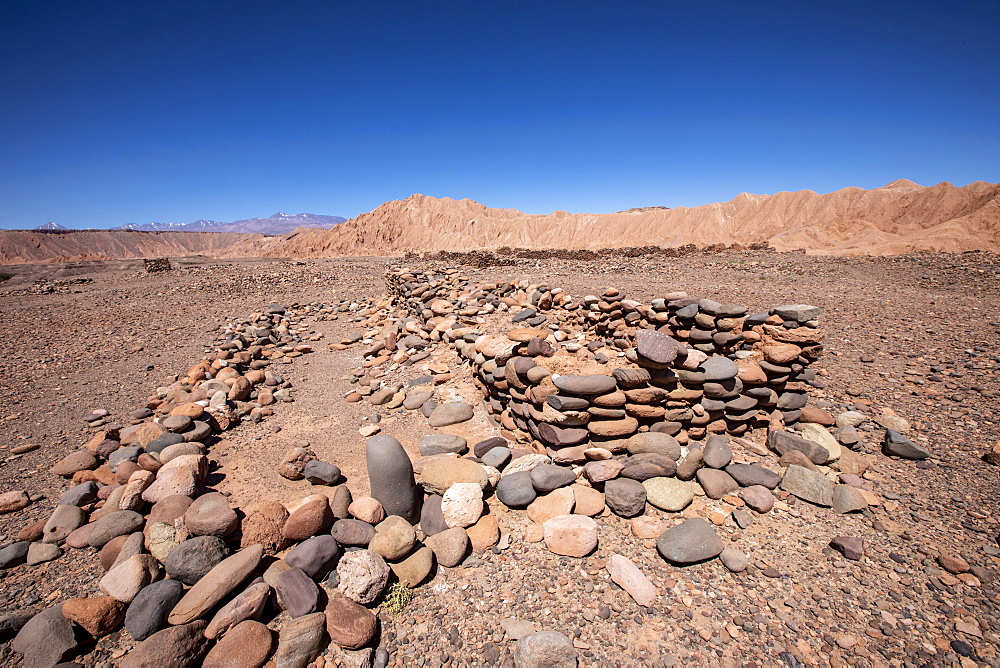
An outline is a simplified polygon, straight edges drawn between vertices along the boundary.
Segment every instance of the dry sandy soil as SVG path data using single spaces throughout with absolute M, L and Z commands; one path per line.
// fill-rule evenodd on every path
M 471 555 L 461 567 L 440 570 L 398 617 L 382 612 L 382 645 L 390 654 L 390 665 L 500 665 L 510 660 L 512 644 L 499 624 L 507 616 L 575 637 L 582 665 L 1000 665 L 997 545 L 1000 471 L 980 458 L 1000 436 L 1000 258 L 989 253 L 836 259 L 766 252 L 572 262 L 518 260 L 514 266 L 464 270 L 475 281 L 517 276 L 564 287 L 572 294 L 595 293 L 612 286 L 643 302 L 675 289 L 761 310 L 781 302 L 820 305 L 829 351 L 817 366 L 825 371 L 826 388 L 813 394 L 837 410 L 853 404 L 876 413 L 887 407 L 911 422 L 911 435 L 934 453 L 927 467 L 878 455 L 869 477 L 882 505 L 848 517 L 792 499 L 788 511 L 762 516 L 744 531 L 729 527 L 719 531 L 750 556 L 751 568 L 733 575 L 717 561 L 683 568 L 667 565 L 648 541 L 632 537 L 627 521 L 612 515 L 601 520 L 600 547 L 582 561 L 558 556 L 524 539 L 526 514 L 493 508 L 511 547 Z M 84 416 L 101 407 L 124 425 L 154 389 L 199 360 L 225 323 L 246 318 L 272 302 L 291 305 L 381 297 L 386 259 L 347 258 L 306 261 L 185 259 L 170 272 L 146 275 L 136 262 L 20 266 L 18 275 L 0 286 L 0 490 L 26 489 L 40 498 L 24 511 L 0 516 L 0 543 L 11 540 L 23 526 L 48 515 L 68 483 L 48 471 L 54 462 L 90 439 Z M 245 422 L 212 447 L 215 487 L 241 506 L 263 499 L 287 500 L 308 494 L 309 483 L 287 481 L 273 471 L 287 446 L 307 439 L 321 459 L 341 466 L 356 497 L 368 490 L 359 425 L 377 409 L 341 400 L 350 387 L 344 376 L 361 364 L 361 347 L 329 352 L 324 345 L 360 330 L 343 314 L 338 320 L 306 321 L 322 339 L 316 350 L 280 370 L 293 383 L 295 403 L 276 405 L 275 415 L 257 424 Z M 0 614 L 29 614 L 66 597 L 95 594 L 101 569 L 90 550 L 70 550 L 54 562 L 0 571 Z M 608 579 L 603 563 L 616 552 L 633 558 L 661 592 L 653 606 L 643 609 Z M 400 439 L 414 459 L 420 437 L 432 431 L 421 414 L 383 411 L 382 430 Z M 942 549 L 964 555 L 979 576 L 980 586 L 957 585 L 934 561 Z M 78 662 L 107 665 L 134 643 L 123 630 L 99 641 Z M 866 557 L 849 562 L 826 547 L 837 534 L 865 537 Z M 443 430 L 477 440 L 495 433 L 479 410 L 471 422 Z M 880 428 L 862 432 L 867 450 L 878 453 Z M 0 664 L 19 665 L 19 657 L 1 644 Z M 709 513 L 710 503 L 699 499 L 690 513 Z M 14 456 L 10 449 L 30 443 L 40 448 Z M 459 379 L 455 391 L 469 391 Z

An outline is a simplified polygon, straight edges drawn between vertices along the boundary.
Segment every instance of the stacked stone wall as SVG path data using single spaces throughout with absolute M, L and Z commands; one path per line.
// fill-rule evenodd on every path
M 565 461 L 582 461 L 586 446 L 604 444 L 614 451 L 636 432 L 663 432 L 683 443 L 715 434 L 741 435 L 751 428 L 777 422 L 789 426 L 799 421 L 810 388 L 822 386 L 810 364 L 820 357 L 825 333 L 818 325 L 819 309 L 808 305 L 782 305 L 751 315 L 746 307 L 673 293 L 646 303 L 629 299 L 616 290 L 575 298 L 560 288 L 512 281 L 474 285 L 456 269 L 418 272 L 393 268 L 385 277 L 393 304 L 439 339 L 449 340 L 470 365 L 490 416 L 520 440 Z M 484 334 L 475 316 L 494 310 L 511 312 L 514 330 L 496 335 Z M 598 372 L 582 374 L 557 372 L 588 360 L 605 367 Z M 611 353 L 586 354 L 606 347 Z

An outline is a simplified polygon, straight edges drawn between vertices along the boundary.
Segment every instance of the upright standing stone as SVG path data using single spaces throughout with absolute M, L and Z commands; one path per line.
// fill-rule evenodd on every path
M 414 478 L 412 463 L 400 443 L 393 437 L 383 434 L 379 434 L 369 438 L 366 443 L 366 460 L 371 489 L 371 495 L 381 503 L 387 514 L 400 516 L 412 522 L 418 520 L 421 492 Z

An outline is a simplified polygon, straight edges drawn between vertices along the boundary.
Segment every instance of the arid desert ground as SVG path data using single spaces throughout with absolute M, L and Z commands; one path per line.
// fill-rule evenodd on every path
M 400 613 L 378 612 L 389 666 L 511 665 L 516 629 L 556 630 L 573 639 L 581 666 L 662 666 L 666 665 L 835 666 L 1000 665 L 998 469 L 982 457 L 1000 438 L 1000 260 L 992 253 L 920 254 L 886 257 L 815 257 L 799 253 L 725 251 L 677 257 L 610 257 L 593 261 L 515 259 L 510 265 L 482 267 L 452 263 L 474 283 L 517 278 L 559 287 L 576 296 L 616 289 L 643 303 L 677 291 L 761 310 L 780 303 L 818 305 L 827 335 L 825 354 L 815 363 L 824 385 L 810 395 L 834 414 L 852 407 L 871 415 L 894 414 L 909 423 L 909 436 L 932 452 L 922 463 L 881 455 L 881 428 L 869 422 L 858 428 L 872 464 L 864 477 L 878 501 L 860 513 L 841 515 L 792 498 L 744 528 L 723 521 L 719 533 L 749 556 L 749 568 L 733 574 L 716 560 L 690 566 L 670 565 L 620 517 L 607 512 L 600 520 L 600 544 L 584 559 L 559 556 L 526 539 L 526 515 L 491 504 L 503 537 L 498 547 L 474 551 L 456 568 L 440 568 Z M 384 273 L 390 265 L 434 267 L 435 261 L 403 258 L 224 259 L 174 258 L 174 270 L 147 275 L 138 260 L 9 267 L 15 276 L 0 286 L 0 492 L 23 488 L 33 500 L 24 510 L 0 515 L 0 546 L 12 541 L 27 526 L 48 516 L 69 484 L 50 470 L 59 459 L 84 445 L 95 431 L 83 419 L 99 408 L 126 426 L 149 395 L 200 360 L 226 325 L 264 311 L 268 305 L 355 304 L 385 297 Z M 280 368 L 295 401 L 273 405 L 273 415 L 231 428 L 212 447 L 209 484 L 242 508 L 266 501 L 287 502 L 310 493 L 310 482 L 280 477 L 275 470 L 289 446 L 305 440 L 320 459 L 339 466 L 356 499 L 369 491 L 361 429 L 378 412 L 381 432 L 396 437 L 415 460 L 421 437 L 434 431 L 419 412 L 344 402 L 352 372 L 362 367 L 361 346 L 327 347 L 365 331 L 347 309 L 333 318 L 302 317 L 314 351 Z M 12 622 L 69 597 L 96 596 L 103 570 L 93 548 L 69 549 L 52 561 L 0 570 L 0 664 L 21 666 L 21 657 L 11 649 Z M 654 604 L 642 607 L 609 579 L 604 565 L 614 553 L 631 558 L 659 591 Z M 136 643 L 124 629 L 81 644 L 73 660 L 82 665 L 115 666 Z M 455 355 L 428 360 L 454 367 L 442 390 L 475 401 L 468 370 Z M 478 408 L 473 420 L 441 430 L 477 442 L 498 433 Z M 848 560 L 828 546 L 839 534 L 862 537 L 866 546 L 863 560 Z M 957 578 L 940 564 L 939 554 L 961 555 L 973 577 Z M 683 517 L 709 517 L 725 505 L 699 497 Z M 649 506 L 645 512 L 669 525 L 677 518 Z M 287 621 L 287 612 L 263 619 L 276 631 Z

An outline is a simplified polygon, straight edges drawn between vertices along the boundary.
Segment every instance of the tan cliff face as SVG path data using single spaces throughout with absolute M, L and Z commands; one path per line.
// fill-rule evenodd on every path
M 651 245 L 672 247 L 689 245 L 769 243 L 778 250 L 804 249 L 813 254 L 895 254 L 922 250 L 956 252 L 979 249 L 1000 252 L 1000 184 L 977 182 L 961 188 L 945 183 L 925 188 L 903 179 L 877 189 L 847 188 L 828 194 L 803 191 L 761 195 L 741 194 L 729 202 L 677 209 L 646 208 L 610 214 L 573 214 L 559 211 L 548 215 L 526 214 L 514 209 L 493 209 L 468 199 L 458 200 L 417 195 L 384 204 L 330 230 L 299 230 L 285 237 L 237 244 L 226 253 L 287 257 L 317 257 L 341 255 L 377 255 L 444 250 L 455 251 L 509 247 L 548 249 L 593 249 Z
M 463 251 L 506 247 L 542 249 L 597 249 L 621 247 L 768 243 L 778 250 L 804 249 L 811 254 L 846 255 L 891 255 L 923 250 L 953 252 L 981 249 L 1000 253 L 1000 184 L 976 182 L 960 188 L 947 183 L 924 188 L 904 179 L 876 189 L 847 188 L 823 195 L 808 190 L 764 195 L 741 194 L 729 202 L 674 209 L 648 207 L 610 214 L 576 214 L 559 211 L 546 215 L 526 214 L 515 209 L 490 208 L 469 199 L 458 200 L 417 195 L 390 202 L 328 230 L 301 228 L 283 237 L 243 234 L 176 232 L 143 233 L 115 230 L 55 234 L 40 232 L 0 232 L 0 263 L 47 262 L 88 259 L 131 258 L 200 254 L 215 257 L 320 257 L 400 254 L 406 252 Z

